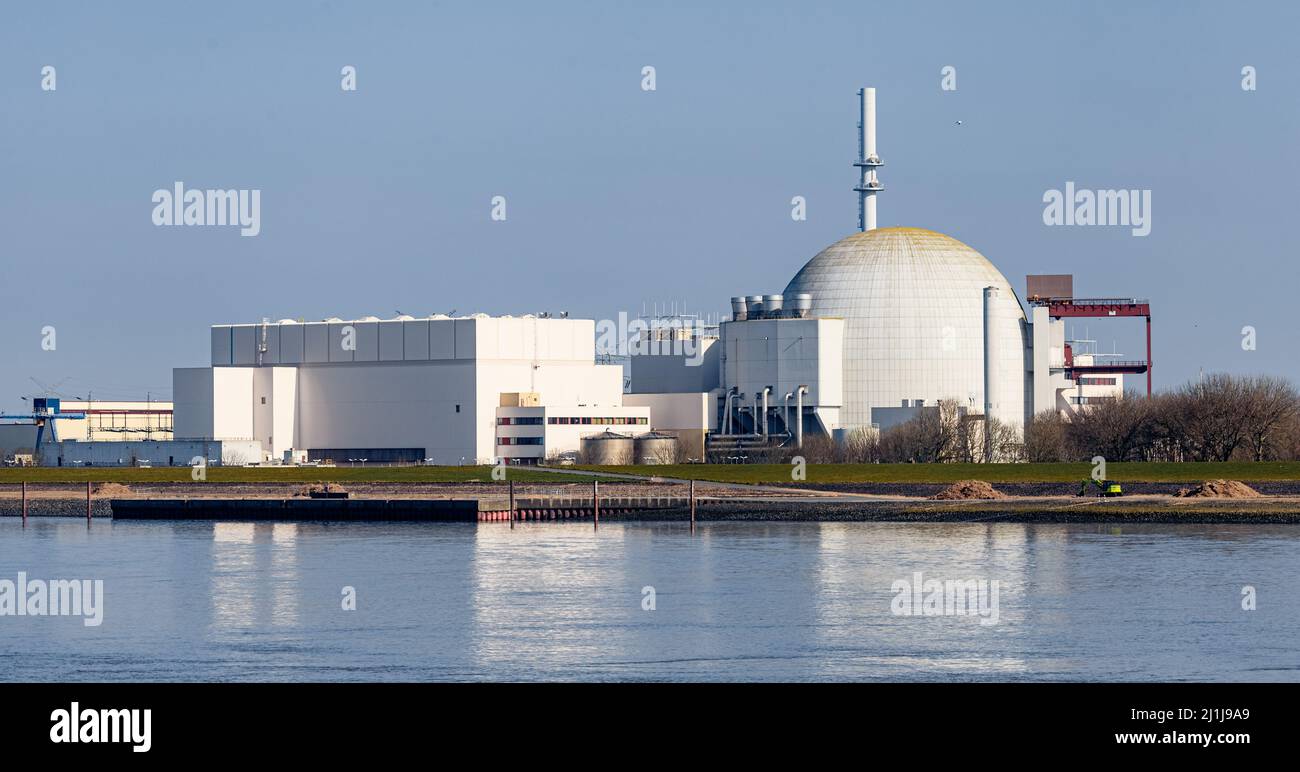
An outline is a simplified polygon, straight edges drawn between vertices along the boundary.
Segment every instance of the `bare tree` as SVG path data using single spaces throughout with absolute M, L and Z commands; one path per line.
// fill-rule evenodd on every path
M 882 433 L 880 439 L 880 457 L 882 461 L 928 463 L 952 461 L 959 457 L 959 434 L 960 414 L 956 402 L 944 400 L 937 407 L 923 409 L 913 418 Z
M 1284 379 L 1268 376 L 1246 379 L 1243 387 L 1245 430 L 1252 461 L 1264 461 L 1277 437 L 1277 432 L 1297 415 L 1300 398 L 1293 386 Z
M 1133 393 L 1123 398 L 1092 404 L 1076 413 L 1069 422 L 1067 432 L 1072 456 L 1088 458 L 1098 454 L 1112 461 L 1134 460 L 1141 457 L 1143 445 L 1151 418 L 1149 402 Z
M 1045 410 L 1032 417 L 1025 427 L 1024 438 L 1024 452 L 1026 459 L 1031 462 L 1058 462 L 1075 460 L 1077 456 L 1069 446 L 1068 425 L 1066 420 L 1058 410 Z

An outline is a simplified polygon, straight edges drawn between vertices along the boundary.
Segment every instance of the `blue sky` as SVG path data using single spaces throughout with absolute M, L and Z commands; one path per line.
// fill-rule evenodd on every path
M 878 87 L 881 172 L 880 222 L 943 230 L 982 251 L 1022 292 L 1025 273 L 1074 272 L 1077 294 L 1141 296 L 1153 302 L 1157 389 L 1211 371 L 1276 373 L 1300 380 L 1294 307 L 1300 239 L 1294 227 L 1300 128 L 1300 60 L 1294 52 L 1300 5 L 1280 2 L 822 3 L 138 3 L 12 4 L 0 13 L 0 348 L 0 407 L 11 409 L 41 381 L 66 381 L 60 392 L 104 398 L 170 394 L 171 367 L 207 364 L 208 325 L 270 318 L 561 310 L 598 319 L 673 300 L 693 311 L 724 312 L 733 293 L 779 292 L 807 258 L 855 229 L 856 88 Z M 262 232 L 249 239 L 230 228 L 154 227 L 150 196 L 178 179 L 195 188 L 260 188 Z M 1042 194 L 1069 181 L 1081 187 L 1151 189 L 1152 233 L 1135 239 L 1126 228 L 1046 227 Z M 1088 327 L 1104 348 L 1139 355 L 1140 323 L 1097 322 Z M 507 196 L 508 221 L 488 217 L 493 195 Z M 340 90 L 342 66 L 357 67 L 357 92 Z M 44 65 L 57 67 L 57 92 L 39 88 Z M 795 194 L 808 200 L 807 222 L 789 218 Z M 939 88 L 944 65 L 957 67 L 957 91 Z M 1244 65 L 1257 67 L 1258 90 L 1241 90 Z M 639 88 L 645 64 L 657 69 L 657 91 Z M 1256 327 L 1258 349 L 1242 351 L 1241 328 Z M 57 328 L 57 350 L 41 350 L 43 326 Z

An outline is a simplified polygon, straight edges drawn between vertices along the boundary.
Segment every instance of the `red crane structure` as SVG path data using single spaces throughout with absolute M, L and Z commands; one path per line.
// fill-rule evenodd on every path
M 1143 299 L 1119 298 L 1029 297 L 1029 303 L 1047 306 L 1049 316 L 1056 319 L 1065 318 L 1091 318 L 1144 317 L 1146 321 L 1146 361 L 1119 361 L 1087 365 L 1074 365 L 1071 349 L 1066 346 L 1065 361 L 1067 375 L 1072 381 L 1079 375 L 1103 373 L 1147 374 L 1147 396 L 1152 395 L 1152 377 L 1151 314 L 1149 301 Z

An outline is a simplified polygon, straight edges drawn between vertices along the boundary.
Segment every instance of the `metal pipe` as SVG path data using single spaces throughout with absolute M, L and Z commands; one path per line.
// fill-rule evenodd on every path
M 727 392 L 724 402 L 723 435 L 730 435 L 732 427 L 732 400 L 737 390 L 734 387 Z
M 995 412 L 1000 412 L 1000 405 L 996 398 L 999 391 L 1000 341 L 995 331 L 996 315 L 996 305 L 1000 296 L 999 288 L 990 286 L 983 289 L 984 357 L 984 438 L 985 462 L 991 462 L 993 457 L 993 441 L 991 423 Z
M 761 399 L 761 407 L 762 411 L 761 420 L 761 433 L 765 438 L 768 434 L 768 396 L 771 390 L 770 386 L 763 388 Z
M 803 386 L 796 388 L 795 393 L 796 404 L 795 407 L 794 432 L 795 444 L 796 448 L 802 448 L 802 407 L 803 401 L 802 399 L 804 391 Z
M 1152 362 L 1151 331 L 1151 316 L 1146 316 L 1146 336 L 1147 358 L 1147 396 L 1152 397 L 1152 371 L 1153 367 Z
M 791 426 L 789 408 L 789 401 L 793 396 L 793 392 L 787 392 L 784 397 L 783 414 L 783 428 L 788 437 L 791 433 Z

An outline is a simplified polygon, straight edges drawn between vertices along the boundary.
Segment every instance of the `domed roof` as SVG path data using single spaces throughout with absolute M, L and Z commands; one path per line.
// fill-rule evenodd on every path
M 987 286 L 999 286 L 1009 293 L 1014 294 L 1005 278 L 991 262 L 973 248 L 945 234 L 916 227 L 890 227 L 855 233 L 823 249 L 797 273 L 785 290 L 787 298 L 798 291 L 813 294 L 814 310 L 836 308 L 839 315 L 852 314 L 856 305 L 879 294 L 915 299 L 938 299 L 952 292 L 966 294 L 973 285 L 977 291 Z
M 841 424 L 849 427 L 883 422 L 881 409 L 951 400 L 980 411 L 984 402 L 984 287 L 997 287 L 993 323 L 998 342 L 997 416 L 1011 424 L 1023 422 L 1025 362 L 1025 316 L 1015 293 L 1001 272 L 977 250 L 949 236 L 922 228 L 890 227 L 855 233 L 827 247 L 805 264 L 785 288 L 785 297 L 807 292 L 812 298 L 810 316 L 844 318 L 844 386 Z

